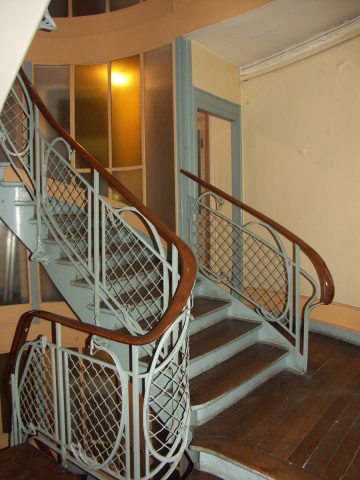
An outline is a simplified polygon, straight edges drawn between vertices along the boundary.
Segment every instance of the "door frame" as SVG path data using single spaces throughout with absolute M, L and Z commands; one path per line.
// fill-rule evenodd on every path
M 189 243 L 189 228 L 191 208 L 190 199 L 197 196 L 197 187 L 193 182 L 186 178 L 180 173 L 180 169 L 185 169 L 196 175 L 198 174 L 196 113 L 198 109 L 206 111 L 212 115 L 231 121 L 232 178 L 232 195 L 242 201 L 242 156 L 241 133 L 241 106 L 197 88 L 192 85 L 192 64 L 191 41 L 180 36 L 175 38 L 174 47 L 175 58 L 176 112 L 175 122 L 176 140 L 176 172 L 178 195 L 177 231 L 185 242 Z

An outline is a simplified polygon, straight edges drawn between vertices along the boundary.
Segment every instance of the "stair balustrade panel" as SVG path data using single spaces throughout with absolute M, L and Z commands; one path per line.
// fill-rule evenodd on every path
M 228 288 L 230 292 L 256 311 L 264 320 L 276 326 L 299 356 L 305 370 L 307 364 L 309 321 L 309 316 L 312 309 L 321 304 L 331 303 L 334 293 L 334 289 L 331 275 L 321 257 L 303 241 L 272 220 L 192 174 L 182 170 L 183 174 L 198 187 L 199 195 L 190 199 L 191 210 L 189 214 L 190 218 L 190 244 L 197 260 L 200 271 L 209 279 Z M 311 261 L 310 265 L 318 275 L 320 281 L 316 281 L 302 265 L 303 254 Z
M 68 348 L 62 342 L 63 328 L 79 329 L 79 322 L 45 312 L 27 312 L 19 321 L 17 333 L 24 338 L 34 317 L 41 318 L 44 331 L 50 331 L 45 326 L 48 320 L 55 326 L 54 338 L 50 340 L 44 334 L 35 340 L 13 344 L 12 367 L 9 372 L 13 402 L 11 444 L 16 445 L 35 439 L 61 455 L 63 464 L 73 464 L 96 478 L 136 479 L 167 478 L 176 467 L 188 442 L 189 408 L 188 359 L 188 335 L 189 315 L 185 313 L 179 316 L 157 344 L 153 358 L 147 361 L 140 358 L 140 346 L 132 346 L 132 365 L 129 369 L 112 351 L 102 329 L 93 328 L 88 332 L 86 324 L 81 324 L 81 331 L 88 334 L 81 349 Z

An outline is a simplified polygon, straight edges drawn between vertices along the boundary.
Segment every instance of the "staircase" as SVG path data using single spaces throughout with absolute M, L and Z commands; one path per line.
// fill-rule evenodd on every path
M 11 388 L 20 401 L 13 407 L 12 446 L 35 438 L 61 455 L 62 462 L 98 478 L 170 478 L 188 446 L 193 460 L 211 474 L 211 454 L 190 442 L 192 430 L 208 421 L 285 368 L 306 372 L 309 313 L 316 305 L 330 303 L 334 294 L 331 276 L 321 257 L 300 239 L 270 219 L 188 172 L 182 172 L 190 182 L 203 189 L 192 202 L 193 208 L 188 212 L 191 232 L 190 243 L 200 271 L 194 286 L 196 272 L 195 259 L 187 246 L 168 229 L 55 122 L 25 75 L 21 73 L 0 116 L 1 145 L 4 157 L 0 167 L 0 217 L 27 247 L 33 260 L 41 262 L 66 301 L 81 322 L 77 322 L 44 312 L 31 313 L 20 321 L 12 349 Z M 90 349 L 76 354 L 61 343 L 61 327 L 72 328 L 91 335 Z M 50 322 L 56 327 L 55 339 L 44 338 L 26 343 L 26 334 L 34 316 Z M 46 406 L 36 415 L 39 406 L 35 401 L 31 415 L 26 408 L 27 397 L 42 394 L 44 380 L 50 370 L 54 372 Z M 99 194 L 100 176 L 126 200 L 126 204 L 117 204 Z M 71 166 L 76 151 L 92 170 L 91 183 Z M 60 135 L 51 141 L 40 131 L 40 114 Z M 301 263 L 301 254 L 308 256 L 319 278 L 319 284 L 305 271 Z M 242 213 L 230 219 L 220 211 L 225 201 Z M 19 373 L 21 358 L 30 358 L 28 365 L 23 373 Z M 101 422 L 94 413 L 100 406 L 106 405 Z M 206 473 L 194 472 L 192 478 L 211 478 Z M 119 411 L 121 429 L 110 412 Z M 84 390 L 79 392 L 72 385 L 83 381 Z M 312 287 L 310 294 L 300 285 L 303 281 Z M 104 442 L 103 423 L 110 429 Z M 43 372 L 38 379 L 34 374 L 35 366 Z M 86 420 L 82 433 L 78 425 L 85 416 Z M 74 375 L 69 366 L 79 364 Z M 50 414 L 55 425 L 47 425 Z M 98 428 L 88 427 L 95 422 Z

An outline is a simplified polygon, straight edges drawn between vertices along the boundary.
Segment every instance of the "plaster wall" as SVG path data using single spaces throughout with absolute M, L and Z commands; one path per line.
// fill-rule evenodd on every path
M 192 64 L 193 86 L 219 97 L 237 104 L 241 104 L 241 93 L 238 67 L 227 60 L 209 50 L 205 47 L 193 41 L 192 42 Z
M 329 307 L 322 307 L 314 312 L 313 318 L 360 332 L 360 257 L 359 253 L 360 235 L 360 164 L 359 160 L 360 144 L 360 35 L 352 39 L 308 58 L 249 80 L 242 82 L 242 117 L 243 137 L 244 197 L 246 203 L 258 209 L 292 230 L 316 249 L 327 263 L 333 275 L 336 289 L 335 304 Z

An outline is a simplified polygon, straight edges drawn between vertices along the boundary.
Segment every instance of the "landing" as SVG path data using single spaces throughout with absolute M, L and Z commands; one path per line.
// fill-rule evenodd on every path
M 320 478 L 328 480 L 359 480 L 360 474 L 360 348 L 346 343 L 317 334 L 310 334 L 309 359 L 309 369 L 306 375 L 301 376 L 289 371 L 283 371 L 262 385 L 252 393 L 207 423 L 196 428 L 193 445 L 209 451 L 218 452 L 219 456 L 230 458 L 276 479 L 305 479 Z

